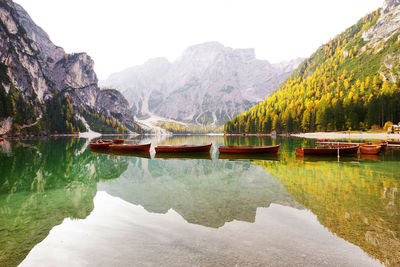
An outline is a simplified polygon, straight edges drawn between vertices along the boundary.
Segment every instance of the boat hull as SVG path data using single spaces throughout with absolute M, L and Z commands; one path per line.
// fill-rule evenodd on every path
M 360 152 L 363 154 L 373 155 L 377 155 L 381 150 L 381 146 L 379 145 L 365 145 L 360 147 Z
M 90 144 L 90 148 L 95 149 L 109 149 L 109 146 L 113 144 L 111 141 L 109 142 L 104 142 L 100 143 L 96 142 L 91 142 Z
M 229 146 L 219 147 L 219 152 L 225 154 L 271 154 L 275 154 L 279 153 L 280 145 L 275 145 L 277 146 Z
M 0 138 L 0 142 L 4 141 L 4 138 Z
M 388 141 L 386 142 L 390 145 L 400 145 L 400 141 Z
M 304 148 L 296 148 L 296 153 L 301 156 L 304 155 L 317 155 L 321 156 L 326 155 L 337 155 L 339 149 L 339 155 L 349 155 L 356 154 L 358 153 L 359 145 L 354 145 L 356 146 L 348 146 L 332 147 L 324 147 Z
M 207 144 L 209 145 L 194 145 L 174 146 L 159 146 L 155 147 L 155 151 L 158 153 L 201 153 L 199 152 L 205 153 L 203 152 L 209 153 L 211 149 L 212 144 Z
M 112 144 L 114 145 L 110 145 L 109 147 L 111 151 L 118 151 L 131 152 L 136 151 L 145 152 L 149 152 L 151 145 L 152 144 L 135 145 L 137 144 Z
M 155 158 L 164 159 L 176 159 L 181 160 L 200 159 L 210 160 L 212 159 L 210 153 L 206 152 L 185 153 L 171 153 L 166 152 L 162 153 L 157 153 L 155 154 Z

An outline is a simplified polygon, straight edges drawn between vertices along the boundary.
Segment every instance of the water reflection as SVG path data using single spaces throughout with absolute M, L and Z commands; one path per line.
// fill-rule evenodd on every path
M 257 219 L 255 223 L 232 221 L 217 229 L 188 223 L 177 213 L 171 209 L 166 214 L 150 213 L 141 207 L 111 196 L 104 192 L 99 191 L 94 199 L 95 209 L 85 220 L 65 220 L 62 225 L 54 227 L 49 236 L 41 243 L 36 246 L 22 263 L 21 266 L 80 266 L 84 265 L 105 266 L 238 266 L 380 266 L 378 262 L 371 259 L 359 248 L 332 234 L 323 227 L 309 211 L 273 204 L 268 208 L 257 209 Z
M 98 190 L 105 191 L 113 196 L 117 196 L 133 204 L 143 206 L 148 212 L 164 213 L 172 209 L 181 215 L 187 222 L 215 228 L 221 227 L 227 222 L 235 220 L 254 222 L 257 208 L 262 207 L 269 207 L 273 203 L 299 208 L 301 207 L 276 179 L 267 174 L 264 169 L 247 162 L 234 162 L 223 160 L 210 160 L 196 159 L 188 160 L 170 159 L 166 160 L 160 159 L 151 160 L 132 158 L 126 171 L 116 180 L 98 184 Z
M 0 265 L 13 266 L 19 264 L 34 246 L 42 241 L 54 226 L 62 223 L 65 218 L 84 219 L 93 211 L 93 198 L 99 190 L 144 208 L 147 212 L 165 216 L 173 211 L 192 225 L 206 226 L 216 231 L 225 228 L 228 222 L 240 221 L 254 223 L 260 207 L 271 207 L 273 203 L 301 210 L 307 209 L 316 215 L 321 225 L 338 236 L 358 246 L 373 257 L 388 265 L 400 265 L 400 198 L 398 192 L 400 180 L 400 151 L 389 150 L 384 154 L 374 157 L 341 157 L 339 164 L 336 157 L 320 159 L 295 156 L 294 147 L 313 145 L 314 141 L 299 139 L 273 139 L 266 137 L 181 136 L 166 139 L 136 138 L 143 143 L 151 142 L 155 145 L 199 144 L 212 142 L 214 146 L 210 156 L 197 158 L 192 156 L 160 158 L 148 155 L 114 155 L 89 152 L 87 140 L 73 139 L 48 139 L 18 142 L 3 142 L 0 149 Z M 279 156 L 232 158 L 225 159 L 217 153 L 219 145 L 273 145 L 281 143 Z M 262 240 L 257 240 L 257 247 L 249 246 L 256 250 L 262 245 Z
M 63 139 L 53 140 L 19 141 L 8 142 L 8 150 L 0 152 L 0 264 L 6 266 L 15 266 L 25 258 L 34 245 L 42 241 L 53 227 L 61 223 L 66 218 L 83 219 L 87 217 L 93 209 L 93 198 L 96 194 L 96 185 L 98 181 L 116 178 L 127 169 L 128 164 L 126 160 L 109 156 L 97 156 L 87 151 L 80 153 L 86 142 L 85 140 L 73 139 Z
M 309 209 L 316 215 L 321 224 L 328 228 L 331 232 L 360 247 L 371 256 L 390 266 L 400 265 L 400 197 L 398 192 L 400 179 L 399 151 L 388 150 L 385 154 L 373 157 L 341 157 L 339 164 L 335 158 L 330 159 L 326 158 L 319 160 L 311 158 L 296 157 L 293 153 L 282 153 L 280 162 L 274 162 L 258 161 L 253 163 L 264 167 L 281 182 L 298 203 Z

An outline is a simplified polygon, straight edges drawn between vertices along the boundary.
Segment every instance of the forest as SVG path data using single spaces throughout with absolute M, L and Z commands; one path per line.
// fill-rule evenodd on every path
M 274 130 L 279 133 L 326 131 L 359 130 L 367 130 L 374 126 L 383 127 L 386 121 L 400 122 L 400 97 L 399 82 L 396 78 L 396 68 L 388 69 L 383 62 L 389 58 L 396 58 L 400 53 L 399 31 L 387 41 L 372 45 L 362 39 L 362 33 L 374 25 L 379 17 L 380 9 L 363 18 L 356 24 L 321 47 L 308 59 L 303 62 L 280 88 L 265 100 L 229 121 L 224 126 L 225 133 L 269 133 Z

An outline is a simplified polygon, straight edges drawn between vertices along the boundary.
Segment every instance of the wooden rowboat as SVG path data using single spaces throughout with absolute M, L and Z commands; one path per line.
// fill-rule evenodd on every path
M 229 146 L 219 147 L 219 152 L 221 153 L 242 154 L 255 154 L 253 153 L 262 154 L 275 154 L 279 153 L 280 145 L 276 145 L 274 146 Z
M 362 154 L 375 155 L 377 155 L 381 150 L 381 145 L 373 144 L 368 144 L 360 146 L 360 150 Z
M 4 138 L 0 138 L 0 142 L 4 141 Z
M 155 147 L 155 151 L 158 153 L 190 153 L 197 152 L 195 153 L 202 152 L 210 152 L 210 151 L 212 144 L 207 144 L 209 145 L 191 145 L 171 146 L 159 146 Z
M 386 142 L 390 145 L 400 145 L 400 141 L 388 141 Z
M 90 142 L 90 148 L 97 149 L 108 149 L 110 145 L 114 144 L 113 143 L 112 141 L 108 141 L 98 140 L 99 141 Z
M 298 156 L 307 155 L 321 155 L 319 156 L 326 155 L 337 155 L 339 149 L 339 155 L 347 155 L 356 154 L 358 153 L 359 145 L 338 145 L 340 146 L 322 147 L 302 148 L 296 148 L 296 152 Z
M 123 139 L 113 139 L 113 143 L 116 144 L 122 144 L 126 141 Z
M 109 149 L 112 151 L 136 151 L 149 152 L 151 145 L 152 144 L 144 144 L 140 145 L 136 144 L 113 144 L 109 146 Z

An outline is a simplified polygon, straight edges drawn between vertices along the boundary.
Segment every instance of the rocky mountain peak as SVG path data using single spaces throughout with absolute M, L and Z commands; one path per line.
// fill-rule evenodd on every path
M 255 49 L 234 49 L 223 45 L 217 42 L 210 42 L 190 46 L 175 62 L 170 63 L 164 59 L 153 59 L 140 66 L 136 66 L 111 75 L 107 80 L 101 82 L 101 86 L 119 89 L 128 100 L 134 114 L 139 117 L 153 115 L 184 122 L 220 125 L 238 113 L 250 107 L 263 99 L 283 82 L 297 66 L 300 61 L 293 61 L 272 65 L 268 61 L 256 59 Z
M 234 49 L 229 47 L 225 47 L 225 46 L 218 42 L 208 42 L 199 44 L 187 48 L 178 61 L 184 61 L 189 59 L 193 61 L 198 61 L 211 62 L 217 58 L 222 57 L 229 57 L 233 59 L 248 61 L 256 59 L 255 55 L 255 51 L 253 48 L 243 49 Z

